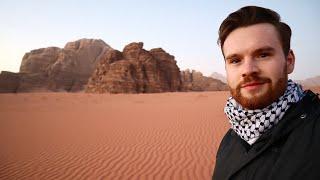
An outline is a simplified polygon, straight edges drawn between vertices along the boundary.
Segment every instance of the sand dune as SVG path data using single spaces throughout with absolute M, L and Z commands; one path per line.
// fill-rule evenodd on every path
M 197 93 L 192 92 L 188 93 L 132 94 L 92 94 L 76 93 L 72 94 L 60 93 L 0 94 L 0 179 L 160 179 L 211 179 L 217 149 L 223 135 L 229 127 L 228 122 L 223 113 L 223 108 L 229 92 L 205 92 Z

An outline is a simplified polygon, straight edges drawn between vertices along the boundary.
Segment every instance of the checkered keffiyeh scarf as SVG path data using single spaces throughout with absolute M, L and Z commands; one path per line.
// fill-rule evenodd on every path
M 244 140 L 251 145 L 265 132 L 270 129 L 280 121 L 286 112 L 292 104 L 297 102 L 301 100 L 304 95 L 304 93 L 300 85 L 295 83 L 291 80 L 288 80 L 287 88 L 283 96 L 281 96 L 278 100 L 274 102 L 270 105 L 265 108 L 261 109 L 249 110 L 245 109 L 238 103 L 237 103 L 233 97 L 229 97 L 225 106 L 224 111 L 228 118 L 232 129 Z

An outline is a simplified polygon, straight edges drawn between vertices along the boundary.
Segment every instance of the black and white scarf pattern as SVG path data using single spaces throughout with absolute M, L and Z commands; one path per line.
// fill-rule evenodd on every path
M 262 109 L 248 110 L 243 108 L 233 97 L 229 97 L 225 106 L 224 111 L 228 118 L 231 124 L 231 128 L 244 140 L 251 145 L 266 131 L 270 129 L 280 121 L 284 115 L 286 111 L 292 104 L 297 102 L 301 100 L 304 95 L 304 93 L 300 85 L 295 83 L 291 80 L 288 80 L 287 88 L 283 96 L 281 96 L 278 100 L 274 102 L 270 105 Z

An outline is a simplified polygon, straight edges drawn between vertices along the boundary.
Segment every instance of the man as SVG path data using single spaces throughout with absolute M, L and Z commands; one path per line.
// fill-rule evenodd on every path
M 228 117 L 231 127 L 222 140 L 216 158 L 216 163 L 213 175 L 214 180 L 239 179 L 248 180 L 253 179 L 262 180 L 267 179 L 274 180 L 278 179 L 285 180 L 298 179 L 303 180 L 320 179 L 320 100 L 312 91 L 302 91 L 301 86 L 288 79 L 288 75 L 294 71 L 295 57 L 290 47 L 291 30 L 288 25 L 280 21 L 280 16 L 272 10 L 260 7 L 248 6 L 230 14 L 222 23 L 219 30 L 219 41 L 225 61 L 225 67 L 231 96 L 227 101 L 224 111 Z

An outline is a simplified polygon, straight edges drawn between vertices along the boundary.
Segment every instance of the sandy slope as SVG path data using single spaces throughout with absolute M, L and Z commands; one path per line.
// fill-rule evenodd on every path
M 160 179 L 210 179 L 213 171 L 215 156 L 219 143 L 223 135 L 229 127 L 228 122 L 223 113 L 223 108 L 229 92 L 208 92 L 192 93 L 132 94 L 103 95 L 78 93 L 73 94 L 61 93 L 4 94 L 0 94 L 0 179 Z

